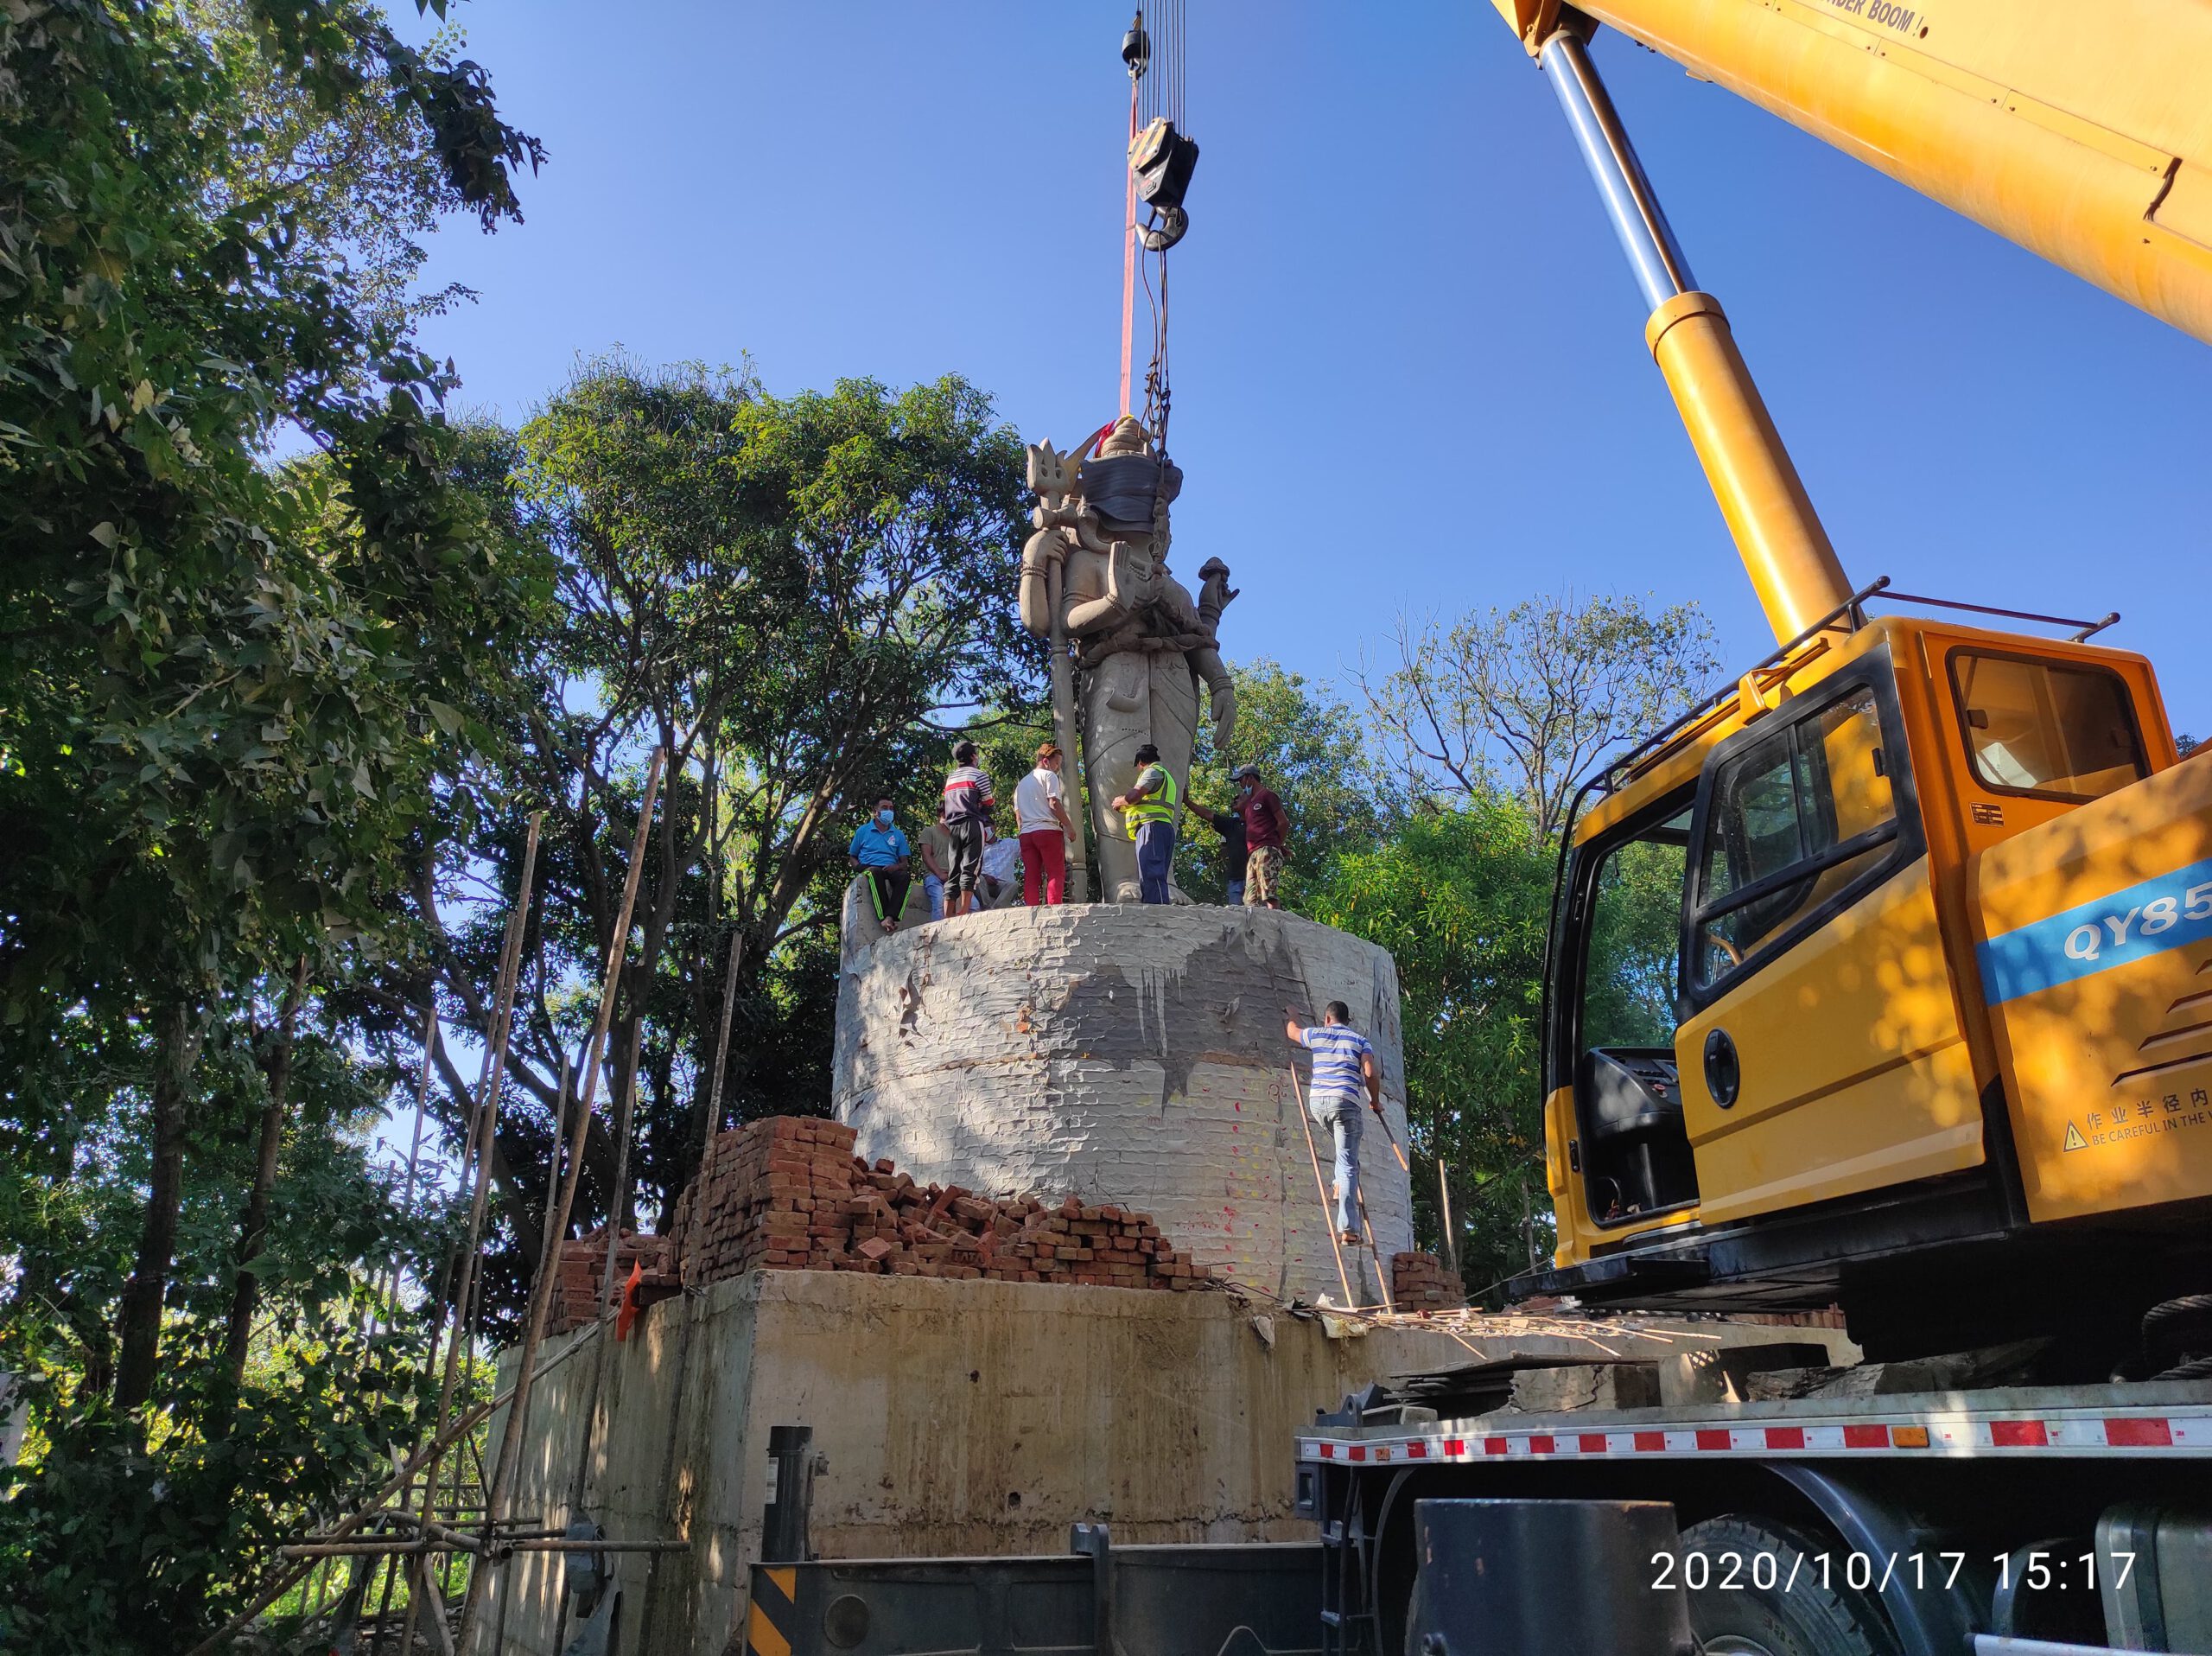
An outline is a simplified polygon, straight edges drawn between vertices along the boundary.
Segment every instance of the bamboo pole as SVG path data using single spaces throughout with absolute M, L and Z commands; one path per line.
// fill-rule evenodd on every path
M 579 1093 L 567 1148 L 568 1163 L 555 1213 L 550 1216 L 531 1294 L 525 1334 L 517 1362 L 514 1400 L 507 1416 L 486 1500 L 487 1516 L 495 1525 L 503 1517 L 509 1479 L 520 1452 L 538 1348 L 541 1345 L 558 1275 L 559 1248 L 566 1232 L 578 1186 L 605 1042 L 612 1020 L 659 783 L 667 755 L 664 748 L 656 748 L 650 760 L 620 908 L 603 967 L 602 991 L 589 1048 L 584 1082 Z M 461 1642 L 465 1645 L 482 1597 L 483 1570 L 473 1571 L 463 1597 L 460 1625 Z
M 433 1452 L 444 1449 L 476 1427 L 502 1404 L 512 1403 L 515 1391 L 511 1387 L 461 1415 L 441 1437 L 416 1450 L 353 1514 L 340 1520 L 324 1538 L 327 1541 L 342 1538 L 383 1512 L 386 1502 L 412 1482 L 417 1472 Z M 253 1602 L 186 1653 L 186 1656 L 206 1656 L 244 1628 L 301 1582 L 314 1568 L 309 1563 L 303 1567 L 280 1572 Z M 587 1347 L 601 1326 L 595 1324 L 583 1331 L 583 1336 L 546 1364 L 547 1373 Z
M 627 1183 L 631 1132 L 641 1053 L 643 1017 L 633 1010 L 616 1127 L 617 1160 L 607 1224 L 607 1241 L 595 1319 L 606 1322 L 613 1292 L 622 1218 L 629 1202 Z M 594 1362 L 582 1418 L 569 1509 L 572 1514 L 583 1509 L 591 1450 L 595 1437 L 596 1418 L 607 1368 L 612 1359 L 612 1346 L 604 1341 Z M 556 1613 L 554 1646 L 561 1646 L 569 1609 L 565 1594 Z M 502 1621 L 506 1603 L 502 1596 Z
M 739 972 L 742 959 L 743 928 L 733 926 L 728 952 L 715 1056 L 709 1085 L 707 1090 L 700 1145 L 700 1166 L 703 1169 L 705 1157 L 723 1118 L 721 1099 L 728 1054 L 732 1031 Z
M 429 1609 L 433 1649 L 441 1656 L 455 1656 L 458 1642 L 448 1623 L 446 1605 L 425 1560 L 419 1556 L 411 1560 L 411 1582 Z
M 1385 1313 L 1391 1315 L 1396 1315 L 1389 1281 L 1389 1271 L 1382 1258 L 1362 1190 L 1357 1197 L 1363 1230 L 1366 1238 L 1368 1249 L 1375 1263 L 1379 1289 Z
M 1301 1084 L 1294 1066 L 1290 1070 L 1295 1099 L 1317 1186 L 1317 1191 L 1348 1309 L 1357 1308 L 1357 1298 L 1350 1290 L 1348 1275 L 1345 1271 L 1335 1213 L 1331 1207 L 1327 1187 L 1320 1170 L 1310 1118 L 1305 1106 Z
M 1461 1271 L 1457 1248 L 1456 1228 L 1452 1209 L 1447 1175 L 1444 1160 L 1440 1156 L 1437 1162 L 1442 1233 L 1448 1264 L 1455 1279 L 1461 1279 Z M 1465 1286 L 1462 1279 L 1459 1285 L 1463 1293 Z
M 403 1210 L 411 1210 L 418 1174 L 420 1153 L 439 1026 L 434 997 L 425 1006 L 423 1041 L 423 1052 L 415 1101 L 415 1115 L 402 1198 Z M 395 1247 L 391 1258 L 387 1283 L 378 1318 L 384 1328 L 391 1326 L 391 1303 L 396 1301 L 401 1270 L 398 1249 Z
M 477 1285 L 483 1225 L 488 1207 L 490 1164 L 523 947 L 534 887 L 535 866 L 544 812 L 542 809 L 529 818 L 518 891 L 503 939 L 491 1018 L 486 1032 L 487 1048 L 475 1105 L 468 1119 L 462 1165 L 463 1179 L 474 1175 L 467 1229 L 452 1277 L 451 1330 L 446 1346 L 433 1427 L 434 1437 L 448 1420 L 457 1386 L 461 1350 L 467 1339 L 469 1306 Z M 435 1503 L 440 1457 L 432 1455 L 424 1481 L 423 1515 L 427 1521 Z M 402 1648 L 410 1649 L 419 1612 L 417 1598 L 410 1592 Z

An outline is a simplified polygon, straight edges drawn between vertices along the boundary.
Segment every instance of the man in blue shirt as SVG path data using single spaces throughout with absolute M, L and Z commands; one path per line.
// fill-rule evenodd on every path
M 886 796 L 876 800 L 874 815 L 856 830 L 849 846 L 848 863 L 861 871 L 885 933 L 895 932 L 906 903 L 911 880 L 911 850 L 906 838 L 893 824 L 893 801 Z
M 1286 1008 L 1286 1038 L 1313 1053 L 1312 1077 L 1306 1107 L 1316 1124 L 1332 1135 L 1335 1153 L 1336 1219 L 1342 1241 L 1353 1245 L 1365 1241 L 1360 1225 L 1358 1148 L 1363 1124 L 1360 1109 L 1363 1099 L 1389 1129 L 1382 1110 L 1380 1071 L 1370 1042 L 1349 1024 L 1349 1007 L 1338 1000 L 1327 1005 L 1323 1026 L 1301 1026 L 1294 1011 Z

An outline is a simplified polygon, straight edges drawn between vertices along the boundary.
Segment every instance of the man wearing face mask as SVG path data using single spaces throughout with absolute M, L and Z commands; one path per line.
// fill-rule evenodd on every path
M 877 915 L 886 933 L 895 932 L 906 903 L 911 880 L 911 849 L 904 834 L 893 824 L 893 802 L 886 796 L 877 800 L 873 816 L 857 829 L 849 846 L 848 863 L 863 873 Z

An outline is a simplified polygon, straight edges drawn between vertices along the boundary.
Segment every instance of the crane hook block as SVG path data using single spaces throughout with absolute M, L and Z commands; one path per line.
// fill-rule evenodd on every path
M 1130 143 L 1129 165 L 1136 175 L 1138 199 L 1164 216 L 1181 207 L 1198 159 L 1199 148 L 1194 141 L 1178 131 L 1173 122 L 1163 118 L 1154 121 Z
M 1141 78 L 1148 70 L 1150 43 L 1143 25 L 1141 10 L 1138 10 L 1122 45 L 1121 56 L 1133 80 Z

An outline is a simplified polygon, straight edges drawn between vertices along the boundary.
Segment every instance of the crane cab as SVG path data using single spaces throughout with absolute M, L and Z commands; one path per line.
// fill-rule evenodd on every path
M 2212 762 L 2182 765 L 2147 662 L 2122 651 L 1853 608 L 1782 651 L 1587 788 L 1562 855 L 1548 973 L 1543 1059 L 1549 1184 L 1560 1224 L 1556 1269 L 1522 1281 L 1523 1290 L 1676 1304 L 1827 1305 L 1859 1270 L 1959 1244 L 1993 1245 L 2069 1220 L 2179 1225 L 2212 1198 L 2212 1131 L 2161 1125 L 2194 1114 L 2212 1074 Z M 2158 1131 L 2111 1139 L 2114 1116 Z

